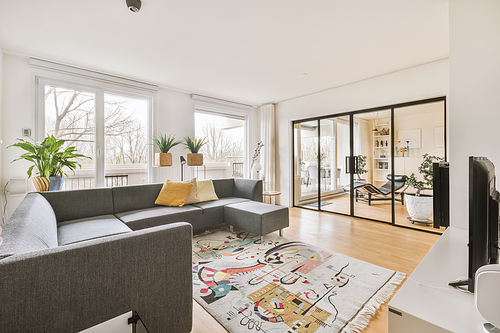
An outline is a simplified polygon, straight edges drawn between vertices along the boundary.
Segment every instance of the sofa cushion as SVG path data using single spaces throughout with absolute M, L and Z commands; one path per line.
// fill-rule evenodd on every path
M 184 204 L 186 205 L 188 204 L 192 204 L 198 202 L 200 202 L 200 197 L 199 199 L 198 192 L 197 180 L 198 179 L 194 178 L 190 180 L 184 182 L 189 183 L 193 185 L 188 195 Z
M 38 193 L 28 193 L 24 199 L 4 226 L 1 236 L 4 241 L 0 247 L 0 259 L 16 254 L 46 249 L 58 246 L 57 235 L 57 226 L 56 217 L 50 204 L 43 196 Z
M 53 209 L 57 219 L 57 222 L 60 222 L 101 215 L 113 214 L 113 202 L 112 193 L 110 188 L 95 188 L 91 189 L 84 189 L 60 191 L 39 192 L 49 202 Z
M 65 245 L 79 242 L 97 238 L 131 232 L 132 230 L 121 221 L 113 215 L 104 215 L 100 216 L 80 219 L 62 222 L 58 224 L 57 235 L 59 245 Z
M 203 214 L 205 214 L 205 210 L 216 208 L 223 208 L 225 205 L 237 203 L 245 201 L 249 201 L 249 199 L 242 198 L 236 197 L 225 197 L 215 201 L 200 202 L 192 205 L 201 208 L 204 210 Z
M 129 211 L 116 214 L 114 215 L 117 217 L 133 230 L 142 229 L 166 224 L 174 222 L 188 222 L 192 224 L 202 218 L 202 209 L 191 205 L 187 205 L 182 207 L 177 207 L 157 206 L 152 208 Z
M 234 181 L 233 177 L 228 179 L 216 179 L 212 180 L 216 195 L 220 198 L 227 197 L 233 197 L 234 195 Z
M 114 213 L 115 215 L 119 213 L 155 207 L 158 207 L 154 203 L 159 194 L 163 184 L 161 183 L 157 183 L 153 184 L 132 185 L 112 188 Z
M 198 202 L 202 202 L 215 200 L 219 200 L 219 199 L 216 194 L 215 191 L 212 180 L 205 180 L 201 181 L 197 181 Z
M 195 224 L 193 224 L 193 229 L 200 229 L 209 227 L 217 224 L 224 223 L 224 207 L 229 204 L 237 203 L 241 202 L 248 201 L 248 199 L 233 197 L 225 197 L 215 201 L 202 202 L 192 205 L 203 209 L 203 218 Z
M 175 182 L 167 179 L 164 184 L 156 200 L 155 199 L 155 204 L 159 205 L 170 206 L 182 207 L 184 204 L 193 186 L 193 183 L 183 182 Z

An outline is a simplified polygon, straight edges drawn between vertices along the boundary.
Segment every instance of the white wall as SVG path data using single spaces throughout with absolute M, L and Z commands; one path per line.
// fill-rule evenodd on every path
M 1 46 L 0 49 L 0 139 L 1 141 L 2 135 L 2 104 L 3 106 L 2 97 L 2 93 L 3 73 L 3 52 Z M 3 146 L 0 141 L 0 185 L 4 183 L 1 180 L 2 166 L 1 159 L 2 161 L 2 156 Z M 0 190 L 0 195 L 4 196 L 3 195 L 3 190 L 4 189 Z M 1 234 L 2 223 L 1 221 L 0 224 L 0 232 Z M 0 216 L 3 217 L 3 210 L 2 208 Z
M 0 119 L 1 123 L 2 153 L 0 166 L 1 180 L 0 186 L 3 187 L 8 180 L 14 178 L 27 178 L 26 172 L 31 163 L 24 161 L 10 162 L 21 154 L 18 148 L 4 149 L 15 142 L 17 138 L 22 138 L 22 128 L 31 128 L 35 138 L 35 76 L 70 81 L 77 81 L 83 84 L 96 85 L 95 82 L 53 72 L 34 68 L 29 66 L 27 57 L 9 53 L 3 55 L 3 61 L 0 61 L 0 70 L 3 66 L 3 86 L 0 90 L 3 94 L 2 104 L 3 108 Z M 194 122 L 194 104 L 189 93 L 181 92 L 160 88 L 154 97 L 153 106 L 153 133 L 175 134 L 178 140 L 188 135 L 194 136 L 195 129 Z M 153 168 L 153 181 L 163 181 L 168 178 L 180 181 L 180 155 L 186 156 L 187 151 L 182 144 L 172 148 L 173 160 L 173 166 L 164 168 Z M 249 137 L 250 147 L 259 140 L 260 134 L 259 111 L 255 107 L 252 111 L 237 111 L 248 114 L 250 132 Z M 9 196 L 7 210 L 9 216 L 25 196 Z M 225 110 L 224 106 L 213 104 L 203 103 L 211 108 Z M 191 176 L 188 170 L 186 177 Z M 253 153 L 250 148 L 249 154 Z
M 451 196 L 451 222 L 454 227 L 468 228 L 468 157 L 471 155 L 488 157 L 496 166 L 497 175 L 500 175 L 500 64 L 499 56 L 500 52 L 500 0 L 450 0 L 449 8 L 450 18 L 450 91 L 449 106 L 450 112 L 449 125 L 450 151 L 449 149 Z
M 292 172 L 291 159 L 292 155 L 291 132 L 291 121 L 317 116 L 358 110 L 423 99 L 447 95 L 448 91 L 449 63 L 447 59 L 389 74 L 303 97 L 282 102 L 277 104 L 277 139 L 279 148 L 277 166 L 277 190 L 282 191 L 281 200 L 282 205 L 292 205 L 292 181 L 291 176 Z

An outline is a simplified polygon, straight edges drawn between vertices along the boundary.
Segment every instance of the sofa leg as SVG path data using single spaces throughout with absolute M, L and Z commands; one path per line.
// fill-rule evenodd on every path
M 282 237 L 283 235 L 283 229 L 279 229 L 279 236 Z
M 234 233 L 233 227 L 234 226 L 230 225 L 230 232 L 233 233 Z
M 264 235 L 263 237 L 261 234 L 260 239 L 261 244 L 264 244 Z

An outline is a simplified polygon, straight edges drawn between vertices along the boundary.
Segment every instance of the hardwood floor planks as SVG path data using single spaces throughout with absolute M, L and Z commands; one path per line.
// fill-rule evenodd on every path
M 422 232 L 359 219 L 297 208 L 290 208 L 290 227 L 283 230 L 285 236 L 309 243 L 358 259 L 383 267 L 410 275 L 437 240 L 439 235 Z M 192 333 L 222 333 L 227 332 L 217 321 L 198 304 L 194 301 L 193 314 L 193 328 Z M 381 307 L 363 333 L 387 333 L 387 320 L 388 312 L 386 303 Z

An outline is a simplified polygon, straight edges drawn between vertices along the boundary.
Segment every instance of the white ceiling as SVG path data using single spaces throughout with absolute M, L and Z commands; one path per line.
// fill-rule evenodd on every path
M 140 13 L 132 13 L 126 7 L 124 0 L 0 0 L 0 47 L 5 51 L 11 51 L 142 80 L 164 86 L 255 105 L 284 100 L 448 57 L 448 0 L 178 0 L 144 0 Z

